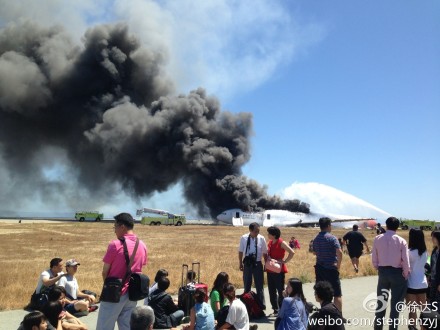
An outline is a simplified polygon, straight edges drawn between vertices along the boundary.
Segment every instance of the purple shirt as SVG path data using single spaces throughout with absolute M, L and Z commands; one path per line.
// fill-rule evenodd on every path
M 408 253 L 408 248 L 406 240 L 396 234 L 396 231 L 388 230 L 383 234 L 378 235 L 374 240 L 372 252 L 372 261 L 373 265 L 376 269 L 383 266 L 390 266 L 396 268 L 402 268 L 404 277 L 407 278 L 410 271 L 410 267 Z
M 103 258 L 103 262 L 111 265 L 108 273 L 106 277 L 114 277 L 122 279 L 124 278 L 127 269 L 125 260 L 123 244 L 119 239 L 117 239 L 110 242 L 108 246 L 107 252 Z M 142 268 L 147 262 L 147 249 L 144 243 L 140 239 L 136 254 L 134 258 L 131 270 L 134 273 L 138 273 L 142 272 Z M 124 235 L 127 246 L 128 253 L 130 258 L 136 242 L 136 235 L 132 234 L 127 234 L 129 235 Z M 126 281 L 122 289 L 122 294 L 126 293 L 128 289 L 128 281 Z

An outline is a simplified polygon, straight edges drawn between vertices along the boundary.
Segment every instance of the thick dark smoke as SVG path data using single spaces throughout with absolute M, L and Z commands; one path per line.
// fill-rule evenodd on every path
M 76 181 L 75 187 L 81 187 L 98 196 L 114 193 L 113 188 L 116 182 L 133 197 L 147 196 L 157 191 L 163 192 L 178 182 L 183 182 L 185 199 L 198 208 L 199 214 L 216 215 L 225 209 L 237 207 L 247 210 L 274 208 L 308 211 L 308 205 L 297 201 L 283 201 L 277 197 L 267 195 L 266 188 L 241 175 L 241 168 L 250 158 L 249 138 L 252 133 L 252 116 L 248 113 L 234 114 L 220 110 L 218 99 L 206 95 L 202 88 L 185 95 L 173 96 L 173 84 L 163 71 L 164 55 L 140 46 L 124 25 L 103 25 L 87 30 L 83 47 L 74 46 L 62 28 L 43 29 L 34 24 L 26 23 L 0 30 L 0 149 L 5 170 L 17 179 L 16 188 L 23 182 L 34 183 L 33 190 L 50 195 L 51 187 L 63 199 L 63 188 L 70 184 L 63 179 L 55 184 L 39 175 L 50 157 L 57 157 L 57 152 L 47 152 L 52 148 L 62 155 Z

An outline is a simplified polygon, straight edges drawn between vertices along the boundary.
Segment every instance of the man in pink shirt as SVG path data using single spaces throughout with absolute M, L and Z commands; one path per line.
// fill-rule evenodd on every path
M 374 240 L 372 254 L 372 261 L 373 265 L 378 271 L 377 300 L 377 304 L 375 316 L 375 329 L 382 329 L 384 324 L 390 324 L 388 329 L 397 329 L 398 324 L 399 312 L 396 306 L 404 301 L 407 287 L 407 280 L 410 270 L 407 241 L 396 234 L 399 224 L 399 220 L 394 217 L 389 217 L 386 221 L 387 232 L 377 236 Z M 390 320 L 385 320 L 386 306 L 390 292 L 391 292 L 391 303 Z M 392 324 L 386 322 L 393 322 Z
M 115 277 L 123 279 L 126 273 L 127 268 L 124 253 L 124 249 L 122 241 L 125 240 L 128 252 L 130 257 L 133 252 L 137 237 L 133 231 L 134 221 L 131 215 L 127 213 L 121 213 L 115 217 L 114 229 L 117 239 L 110 242 L 103 260 L 104 263 L 102 273 L 103 281 L 108 277 Z M 119 330 L 130 330 L 130 318 L 132 313 L 138 302 L 128 300 L 128 280 L 127 278 L 122 288 L 122 294 L 119 303 L 105 302 L 101 302 L 99 312 L 96 330 L 113 330 L 117 320 Z M 142 267 L 147 264 L 147 249 L 144 242 L 140 241 L 131 268 L 132 273 L 142 273 Z

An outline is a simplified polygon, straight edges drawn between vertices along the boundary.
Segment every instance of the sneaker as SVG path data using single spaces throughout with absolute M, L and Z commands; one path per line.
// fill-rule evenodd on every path
M 249 326 L 249 330 L 257 330 L 258 329 L 258 325 L 256 324 Z
M 91 312 L 96 311 L 99 307 L 96 305 L 91 305 L 90 307 L 89 305 L 88 311 Z
M 276 316 L 274 317 L 278 316 L 278 310 L 274 310 L 272 314 L 272 316 Z
M 182 318 L 181 323 L 181 324 L 185 324 L 190 323 L 190 316 L 186 316 Z

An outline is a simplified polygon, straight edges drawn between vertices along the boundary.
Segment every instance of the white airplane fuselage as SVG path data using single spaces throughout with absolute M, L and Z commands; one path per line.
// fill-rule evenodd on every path
M 266 210 L 262 212 L 257 212 L 253 213 L 249 212 L 245 212 L 239 209 L 231 209 L 223 212 L 217 216 L 217 220 L 221 221 L 228 224 L 234 224 L 235 219 L 242 219 L 242 225 L 247 226 L 252 223 L 255 222 L 263 226 L 295 226 L 310 222 L 315 222 L 319 220 L 316 216 L 299 212 L 292 212 L 284 210 Z
M 221 213 L 217 216 L 217 220 L 229 224 L 236 226 L 247 226 L 252 223 L 255 222 L 264 227 L 275 226 L 313 226 L 318 224 L 320 218 L 326 216 L 322 214 L 314 213 L 291 212 L 286 210 L 266 210 L 262 212 L 245 212 L 240 209 L 230 209 Z M 371 227 L 375 226 L 375 221 L 371 219 L 354 219 L 354 217 L 332 216 L 327 216 L 331 219 L 337 221 L 332 223 L 333 227 L 350 228 L 355 224 L 359 225 L 360 228 Z

